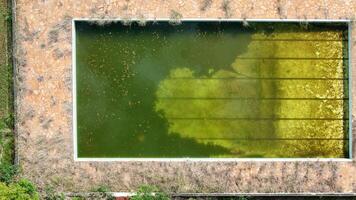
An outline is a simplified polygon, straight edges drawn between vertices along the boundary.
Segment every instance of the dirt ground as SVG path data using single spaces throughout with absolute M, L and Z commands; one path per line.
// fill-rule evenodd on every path
M 22 169 L 22 176 L 34 181 L 42 189 L 50 185 L 66 192 L 87 191 L 98 186 L 106 185 L 113 191 L 132 191 L 142 184 L 156 185 L 170 192 L 183 193 L 197 192 L 254 193 L 356 193 L 356 164 L 354 160 L 346 161 L 255 161 L 221 162 L 84 162 L 74 161 L 72 126 L 72 53 L 72 18 L 122 18 L 126 20 L 133 18 L 170 18 L 174 20 L 181 18 L 202 18 L 271 19 L 347 19 L 354 20 L 356 15 L 356 1 L 352 0 L 234 0 L 154 0 L 150 1 L 140 0 L 36 0 L 17 0 L 14 5 L 16 13 L 14 15 L 15 24 L 16 94 L 16 102 L 17 160 Z M 356 29 L 353 23 L 351 44 L 353 80 L 356 80 Z M 356 104 L 352 104 L 353 114 L 356 114 Z M 352 84 L 352 90 L 356 91 L 356 84 Z M 356 94 L 353 98 L 355 103 Z

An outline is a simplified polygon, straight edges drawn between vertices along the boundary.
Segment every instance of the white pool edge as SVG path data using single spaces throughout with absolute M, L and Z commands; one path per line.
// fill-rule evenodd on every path
M 356 193 L 351 192 L 349 193 L 315 193 L 312 192 L 308 193 L 180 193 L 170 194 L 171 196 L 176 197 L 230 197 L 251 196 L 264 196 L 262 197 L 271 196 L 319 196 L 328 197 L 341 196 L 356 196 Z M 130 197 L 136 195 L 136 193 L 134 192 L 111 192 L 108 194 L 110 194 L 115 197 Z M 154 195 L 153 192 L 152 195 Z
M 203 21 L 228 22 L 240 22 L 244 21 L 251 22 L 322 22 L 334 22 L 332 23 L 340 22 L 349 23 L 352 21 L 349 19 L 247 19 L 231 18 L 227 19 L 209 18 L 183 18 L 177 20 L 180 21 L 184 22 L 191 21 L 196 21 L 198 22 Z M 99 20 L 108 21 L 116 21 L 116 22 L 129 20 L 130 21 L 142 21 L 142 19 L 138 18 L 128 18 L 130 19 L 124 18 L 73 18 L 72 21 L 95 21 Z M 146 21 L 170 21 L 175 20 L 177 19 L 165 18 L 147 18 L 143 20 Z
M 352 36 L 352 23 L 350 20 L 348 23 L 348 95 L 349 99 L 348 103 L 349 115 L 349 131 L 348 129 L 349 135 L 349 158 L 352 159 L 353 157 L 353 145 L 352 123 L 353 119 L 352 110 L 352 98 L 353 100 L 352 91 L 352 67 L 352 50 L 351 46 Z
M 86 162 L 193 162 L 247 162 L 353 162 L 353 160 L 348 158 L 79 158 L 75 156 L 75 161 Z
M 76 41 L 75 22 L 76 20 L 73 19 L 72 22 L 72 107 L 73 105 L 72 112 L 72 125 L 73 141 L 74 161 L 77 161 L 78 159 L 77 138 L 77 99 L 76 90 L 77 92 L 76 85 Z

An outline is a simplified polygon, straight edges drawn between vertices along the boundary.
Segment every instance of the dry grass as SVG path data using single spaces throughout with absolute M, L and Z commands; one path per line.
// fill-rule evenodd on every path
M 211 8 L 211 4 L 214 2 L 211 0 L 203 0 L 201 4 L 200 9 L 202 11 L 206 11 L 210 6 Z
M 231 9 L 230 2 L 231 4 L 230 0 L 223 0 L 221 7 L 224 13 L 225 18 L 230 18 L 232 14 L 231 11 Z

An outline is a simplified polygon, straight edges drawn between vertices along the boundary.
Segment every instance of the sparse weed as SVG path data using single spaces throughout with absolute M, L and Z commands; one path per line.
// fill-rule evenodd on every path
M 94 21 L 94 25 L 95 24 L 99 26 L 105 26 L 110 24 L 114 22 L 114 21 L 106 19 L 102 19 L 104 20 L 98 20 Z
M 223 0 L 222 5 L 221 7 L 224 13 L 226 18 L 230 18 L 231 16 L 230 0 Z
M 308 29 L 309 27 L 309 22 L 305 20 L 300 22 L 300 26 L 304 29 Z
M 143 17 L 145 16 L 140 16 L 138 21 L 137 22 L 139 26 L 146 26 L 147 22 L 147 20 Z
M 213 1 L 211 0 L 203 0 L 202 5 L 201 3 L 200 10 L 202 11 L 206 11 L 211 5 Z
M 126 26 L 130 26 L 132 24 L 132 20 L 129 18 L 123 18 L 121 21 L 122 25 Z
M 113 200 L 116 198 L 109 193 L 110 191 L 108 187 L 104 186 L 99 186 L 98 188 L 93 191 L 97 193 L 97 194 L 91 197 L 94 199 L 100 199 Z
M 157 188 L 158 187 L 147 185 L 144 185 L 140 186 L 137 192 L 134 196 L 130 197 L 130 200 L 168 200 L 170 199 L 168 195 Z
M 170 20 L 169 23 L 173 25 L 177 25 L 181 24 L 181 20 L 183 16 L 178 12 L 174 10 L 171 10 L 170 16 Z
M 245 17 L 242 22 L 242 25 L 245 27 L 249 27 L 250 25 L 248 21 L 247 21 Z
M 44 199 L 47 200 L 64 200 L 65 198 L 64 194 L 62 193 L 57 193 L 53 187 L 49 186 L 48 185 L 45 189 L 45 194 Z

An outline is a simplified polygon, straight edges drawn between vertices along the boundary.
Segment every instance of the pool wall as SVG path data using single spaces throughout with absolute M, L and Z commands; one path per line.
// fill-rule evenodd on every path
M 22 176 L 35 182 L 42 189 L 51 184 L 65 192 L 90 191 L 94 186 L 107 185 L 114 192 L 129 192 L 135 190 L 140 184 L 152 184 L 174 193 L 230 193 L 234 194 L 245 193 L 308 194 L 312 193 L 335 194 L 356 194 L 355 156 L 353 152 L 350 159 L 195 159 L 142 160 L 98 159 L 80 159 L 75 157 L 75 133 L 72 122 L 74 114 L 72 92 L 74 91 L 72 75 L 75 74 L 72 39 L 74 19 L 104 19 L 111 20 L 146 19 L 177 20 L 177 18 L 200 20 L 217 19 L 231 20 L 298 21 L 350 21 L 350 63 L 349 68 L 352 75 L 356 74 L 355 27 L 353 21 L 356 11 L 356 3 L 352 1 L 330 1 L 319 4 L 315 1 L 214 1 L 204 9 L 204 1 L 155 1 L 145 4 L 141 1 L 59 1 L 29 2 L 21 0 L 15 2 L 15 18 L 14 22 L 15 34 L 16 105 L 17 161 L 22 169 Z M 356 106 L 350 102 L 350 108 L 355 115 Z M 355 141 L 352 139 L 351 152 L 355 150 Z M 350 92 L 356 90 L 356 85 L 352 84 Z M 350 122 L 350 128 L 355 127 L 355 123 Z

